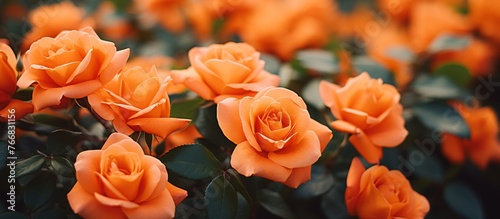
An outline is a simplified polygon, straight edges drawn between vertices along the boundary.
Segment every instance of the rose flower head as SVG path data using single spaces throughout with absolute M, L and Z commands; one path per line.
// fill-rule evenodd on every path
M 113 43 L 101 40 L 91 27 L 87 27 L 80 30 L 66 31 L 62 32 L 54 38 L 45 37 L 32 44 L 30 48 L 26 53 L 23 60 L 25 70 L 19 79 L 17 85 L 23 89 L 35 83 L 33 94 L 33 104 L 38 111 L 48 107 L 60 105 L 63 98 L 72 98 L 76 99 L 86 97 L 100 88 L 114 77 L 120 70 L 124 66 L 129 55 L 129 49 L 117 51 Z
M 13 100 L 13 96 L 16 91 L 17 87 L 16 85 L 18 73 L 16 69 L 16 64 L 17 62 L 16 57 L 13 51 L 6 43 L 0 42 L 0 106 L 0 121 L 7 122 L 9 115 L 12 110 L 15 110 L 14 114 L 17 121 L 27 114 L 33 112 L 33 105 L 30 103 L 24 102 L 20 100 L 14 99 Z
M 267 87 L 279 85 L 279 77 L 264 70 L 264 61 L 259 59 L 260 55 L 254 48 L 244 43 L 236 43 L 230 42 L 225 44 L 214 44 L 208 47 L 195 47 L 189 51 L 189 59 L 192 66 L 185 70 L 173 71 L 171 73 L 174 83 L 182 83 L 204 99 L 209 100 L 213 100 L 217 103 L 225 98 L 230 97 L 241 98 L 245 96 L 253 96 L 259 91 Z
M 167 218 L 173 218 L 175 214 L 175 207 L 187 196 L 187 192 L 169 183 L 166 167 L 157 159 L 151 156 L 145 155 L 140 145 L 127 136 L 120 133 L 113 133 L 107 140 L 101 150 L 89 150 L 79 153 L 75 162 L 76 178 L 77 182 L 67 196 L 70 206 L 76 213 L 85 218 Z
M 351 164 L 346 181 L 347 186 L 345 194 L 345 201 L 349 214 L 357 216 L 361 219 L 375 218 L 380 219 L 402 218 L 423 219 L 430 209 L 429 201 L 423 196 L 413 190 L 407 178 L 400 172 L 396 170 L 389 170 L 384 166 L 375 165 L 365 170 L 365 169 L 359 158 L 354 158 Z
M 245 97 L 240 100 L 233 98 L 228 98 L 218 103 L 217 108 L 217 116 L 218 122 L 225 136 L 237 145 L 232 154 L 231 165 L 236 171 L 246 176 L 257 175 L 275 181 L 283 183 L 288 186 L 296 188 L 302 183 L 310 179 L 311 175 L 311 165 L 317 161 L 325 147 L 332 137 L 332 133 L 330 129 L 310 118 L 304 101 L 293 91 L 283 88 L 270 87 L 263 90 L 253 97 Z
M 88 98 L 90 104 L 97 114 L 108 121 L 113 121 L 114 128 L 119 132 L 129 135 L 136 131 L 143 131 L 164 138 L 174 131 L 182 130 L 189 124 L 190 120 L 186 119 L 170 118 L 170 101 L 167 91 L 167 87 L 171 78 L 167 75 L 159 74 L 154 66 L 149 72 L 145 72 L 142 67 L 136 67 L 128 70 L 117 75 L 108 83 L 103 88 L 92 94 Z
M 394 86 L 387 84 L 383 84 L 382 79 L 373 79 L 366 73 L 362 73 L 356 77 L 348 79 L 344 87 L 340 87 L 334 84 L 324 81 L 320 82 L 320 95 L 325 105 L 329 107 L 332 113 L 337 120 L 332 122 L 331 125 L 334 129 L 351 134 L 349 140 L 361 155 L 370 163 L 378 163 L 382 156 L 382 147 L 393 147 L 399 145 L 404 140 L 408 133 L 404 126 L 404 119 L 402 116 L 402 105 L 399 103 L 400 95 Z

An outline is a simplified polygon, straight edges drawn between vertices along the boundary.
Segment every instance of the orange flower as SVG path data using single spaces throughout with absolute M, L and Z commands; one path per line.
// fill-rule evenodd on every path
M 365 72 L 358 76 L 349 79 L 343 88 L 325 81 L 320 82 L 320 95 L 325 105 L 329 107 L 337 120 L 332 122 L 331 125 L 334 129 L 352 134 L 349 140 L 361 155 L 370 163 L 378 163 L 382 156 L 382 147 L 393 147 L 398 145 L 404 140 L 408 133 L 404 126 L 404 120 L 402 116 L 402 107 L 399 102 L 400 98 L 400 94 L 392 85 L 384 84 L 381 79 L 373 79 Z
M 160 161 L 153 157 L 145 155 L 140 146 L 127 136 L 119 133 L 114 133 L 107 140 L 101 150 L 87 150 L 78 154 L 75 166 L 77 182 L 67 196 L 71 208 L 79 215 L 86 218 L 173 218 L 175 214 L 175 207 L 187 196 L 187 192 L 173 185 L 168 182 L 168 174 L 164 165 Z
M 389 171 L 385 166 L 374 165 L 366 170 L 365 169 L 359 158 L 354 158 L 351 164 L 346 181 L 347 186 L 345 194 L 345 200 L 348 211 L 351 215 L 357 216 L 361 219 L 372 218 L 382 219 L 401 218 L 423 219 L 430 209 L 429 201 L 423 196 L 413 190 L 409 182 L 402 173 L 396 170 Z
M 17 77 L 18 73 L 16 69 L 16 63 L 17 61 L 13 51 L 6 43 L 0 42 L 0 107 L 0 121 L 5 122 L 9 121 L 9 116 L 13 112 L 17 121 L 27 114 L 33 112 L 33 105 L 13 98 L 13 94 L 16 92 L 17 86 L 16 87 Z
M 33 94 L 33 104 L 38 111 L 47 107 L 60 105 L 62 98 L 83 98 L 96 91 L 113 78 L 125 64 L 129 54 L 129 50 L 116 51 L 116 47 L 113 43 L 101 40 L 93 30 L 92 28 L 88 27 L 77 31 L 65 31 L 60 33 L 57 37 L 53 38 L 45 37 L 34 43 L 26 53 L 23 60 L 25 71 L 19 79 L 18 87 L 25 88 L 36 82 Z
M 477 166 L 482 169 L 485 169 L 491 160 L 499 160 L 500 154 L 500 144 L 498 140 L 498 135 L 499 129 L 497 117 L 494 110 L 490 107 L 470 108 L 460 104 L 454 104 L 454 106 L 466 121 L 470 131 L 470 139 L 463 139 L 457 136 L 445 132 L 442 136 L 442 152 L 447 159 L 453 163 L 457 164 L 464 163 L 466 156 L 470 157 L 471 161 Z
M 247 18 L 241 19 L 240 28 L 238 33 L 244 41 L 253 46 L 259 51 L 272 53 L 277 55 L 284 60 L 291 60 L 296 50 L 307 48 L 318 48 L 323 46 L 328 42 L 330 35 L 329 26 L 333 20 L 334 6 L 330 0 L 321 0 L 317 1 L 303 0 L 275 0 L 273 1 L 264 1 L 249 14 Z
M 219 125 L 226 137 L 237 145 L 232 154 L 231 161 L 232 167 L 240 173 L 246 176 L 257 175 L 275 181 L 280 182 L 295 188 L 310 179 L 311 165 L 317 161 L 332 136 L 331 130 L 310 118 L 304 101 L 294 92 L 284 88 L 273 88 L 262 89 L 255 97 L 245 97 L 240 100 L 233 98 L 229 98 L 222 101 L 217 105 L 217 116 Z
M 142 131 L 156 135 L 164 138 L 171 133 L 182 129 L 186 127 L 191 120 L 185 119 L 169 118 L 170 114 L 170 101 L 166 91 L 168 84 L 171 79 L 166 75 L 160 75 L 153 67 L 147 74 L 142 67 L 137 67 L 128 70 L 117 75 L 101 89 L 89 96 L 88 101 L 97 114 L 106 120 L 113 121 L 114 128 L 119 132 L 129 135 L 136 131 Z
M 453 34 L 468 34 L 471 30 L 471 26 L 469 21 L 466 17 L 461 15 L 451 6 L 439 1 L 418 1 L 418 4 L 415 4 L 411 11 L 409 31 L 409 35 L 414 51 L 418 53 L 425 51 L 432 42 L 439 36 L 444 33 Z
M 27 33 L 23 42 L 22 47 L 24 51 L 28 49 L 32 43 L 44 37 L 54 37 L 64 30 L 72 30 L 79 29 L 86 26 L 93 26 L 94 22 L 90 19 L 85 19 L 85 10 L 81 9 L 74 5 L 69 1 L 66 1 L 56 4 L 41 6 L 32 11 L 28 16 L 29 22 L 33 28 Z
M 469 72 L 475 77 L 483 75 L 490 73 L 493 67 L 493 61 L 496 55 L 495 52 L 494 47 L 490 44 L 480 40 L 474 39 L 468 46 L 461 50 L 457 51 L 449 51 L 440 53 L 435 56 L 432 63 L 434 68 L 440 67 L 438 66 L 444 64 L 448 62 L 456 62 L 461 64 L 468 68 Z
M 468 2 L 469 6 L 470 16 L 472 23 L 478 28 L 482 35 L 494 40 L 498 43 L 500 43 L 500 30 L 498 27 L 500 24 L 500 14 L 498 10 L 500 7 L 500 1 L 478 0 L 469 0 Z
M 189 59 L 192 66 L 186 70 L 178 71 L 172 71 L 171 75 L 175 83 L 182 83 L 204 99 L 209 100 L 213 100 L 217 103 L 227 97 L 235 97 L 240 98 L 246 96 L 252 96 L 264 88 L 271 86 L 277 86 L 279 83 L 279 77 L 264 70 L 264 61 L 259 59 L 260 54 L 252 47 L 243 43 L 234 43 L 230 42 L 225 44 L 214 44 L 208 47 L 195 47 L 189 51 Z

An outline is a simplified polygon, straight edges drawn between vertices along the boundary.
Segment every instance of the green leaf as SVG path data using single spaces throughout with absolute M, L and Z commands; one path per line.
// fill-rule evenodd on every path
M 412 50 L 405 46 L 394 46 L 396 47 L 391 47 L 386 50 L 386 56 L 403 62 L 407 62 L 410 63 L 414 61 L 416 57 L 415 53 Z
M 74 175 L 74 168 L 70 161 L 69 162 L 66 158 L 60 157 L 54 157 L 54 158 L 50 160 L 51 164 L 51 165 L 54 169 L 54 172 L 63 176 L 68 177 L 73 177 Z
M 444 102 L 430 102 L 428 103 L 419 104 L 414 107 L 414 113 L 425 126 L 430 129 L 448 133 L 464 138 L 470 138 L 470 131 L 468 126 L 460 114 L 456 110 L 456 109 Z
M 460 50 L 464 48 L 470 44 L 471 38 L 470 36 L 461 36 L 449 34 L 445 33 L 435 38 L 435 39 L 430 45 L 427 52 L 434 53 L 446 51 L 453 51 Z
M 29 87 L 25 89 L 18 89 L 14 94 L 13 98 L 16 99 L 24 101 L 28 101 L 32 99 L 33 88 L 31 87 Z
M 237 194 L 238 202 L 237 210 L 236 214 L 234 218 L 237 219 L 247 219 L 250 217 L 251 209 L 250 205 L 248 201 L 242 194 L 238 192 Z
M 130 0 L 111 0 L 111 1 L 119 11 L 124 11 L 131 5 L 132 1 Z
M 50 152 L 54 155 L 62 155 L 69 151 L 71 151 L 74 147 L 81 139 L 81 133 L 62 129 L 53 132 L 49 135 L 46 141 L 47 146 Z
M 485 217 L 481 203 L 479 198 L 474 191 L 471 190 L 469 186 L 461 182 L 456 181 L 448 184 L 444 189 L 444 199 L 448 206 L 455 212 L 460 215 L 464 218 L 470 218 L 481 219 Z
M 0 214 L 0 219 L 28 219 L 30 218 L 26 215 L 20 212 L 12 211 L 8 211 L 10 212 L 7 212 Z
M 440 65 L 436 70 L 435 68 L 434 74 L 438 76 L 442 76 L 447 77 L 451 81 L 457 85 L 463 87 L 464 87 L 469 84 L 469 83 L 473 78 L 468 69 L 463 65 L 459 63 L 446 63 L 442 65 Z
M 248 203 L 253 203 L 252 197 L 250 195 L 244 185 L 239 176 L 239 174 L 236 170 L 232 169 L 228 169 L 226 172 L 230 174 L 230 178 L 229 179 L 231 183 L 232 186 L 240 193 L 241 193 Z
M 373 78 L 379 78 L 383 80 L 383 82 L 388 84 L 395 85 L 395 82 L 394 75 L 382 65 L 371 58 L 366 56 L 358 56 L 354 57 L 353 62 L 354 67 L 359 73 L 366 72 Z
M 153 134 L 145 133 L 144 132 L 145 141 L 147 146 L 150 152 L 152 150 L 153 142 Z
M 35 173 L 41 169 L 44 163 L 45 159 L 45 157 L 41 155 L 36 155 L 31 157 L 24 160 L 20 161 L 16 164 L 16 177 L 18 178 Z
M 173 171 L 181 176 L 191 179 L 201 179 L 209 177 L 214 175 L 221 171 L 221 165 L 220 163 L 211 152 L 202 145 L 195 143 L 174 148 L 167 153 L 163 156 L 159 158 L 166 166 L 169 171 Z
M 62 129 L 70 129 L 74 128 L 73 123 L 73 118 L 68 115 L 62 114 L 53 115 L 51 114 L 42 113 L 38 114 L 32 114 L 33 119 L 35 123 L 47 125 L 54 127 L 56 127 Z
M 219 175 L 212 180 L 208 185 L 205 191 L 205 203 L 207 208 L 208 218 L 215 219 L 232 219 L 235 217 L 238 205 L 238 201 L 237 194 L 235 190 L 231 185 L 229 181 L 227 181 L 223 175 Z
M 220 128 L 218 122 L 216 114 L 217 110 L 217 105 L 213 103 L 200 107 L 199 110 L 198 115 L 195 120 L 195 125 L 197 129 L 203 137 L 216 144 L 217 145 L 230 146 L 234 146 L 234 143 L 227 139 Z
M 260 59 L 264 61 L 265 63 L 264 69 L 269 72 L 274 74 L 278 74 L 281 66 L 281 63 L 279 59 L 275 56 L 271 54 L 262 53 L 260 56 Z
M 7 162 L 8 153 L 9 151 L 8 147 L 8 143 L 5 141 L 0 141 L 0 172 L 4 168 Z
M 334 179 L 332 174 L 328 173 L 323 166 L 312 166 L 311 179 L 305 183 L 301 184 L 294 192 L 294 197 L 302 199 L 307 199 L 315 197 L 320 195 L 328 191 L 332 187 L 334 183 Z
M 429 98 L 444 99 L 450 99 L 463 97 L 466 93 L 448 78 L 443 76 L 432 76 L 423 74 L 415 80 L 412 86 L 416 93 Z
M 198 108 L 203 105 L 206 101 L 204 99 L 200 98 L 194 98 L 190 99 L 176 99 L 172 101 L 171 108 L 170 117 L 175 118 L 177 118 L 194 119 L 198 111 Z
M 416 166 L 415 170 L 415 174 L 420 178 L 422 178 L 430 180 L 437 183 L 442 181 L 443 180 L 444 172 L 442 164 L 435 158 L 431 156 L 425 156 L 422 151 L 420 150 L 415 150 L 415 152 L 413 151 L 409 153 L 410 155 L 413 153 L 418 153 L 422 154 L 423 158 L 422 163 L 419 165 L 414 165 Z
M 265 209 L 273 214 L 281 217 L 287 219 L 291 219 L 295 218 L 293 213 L 288 205 L 279 193 L 266 189 L 262 189 L 259 193 L 259 199 L 258 201 L 261 206 Z
M 61 219 L 68 218 L 67 213 L 64 209 L 57 207 L 53 207 L 55 208 L 43 208 L 38 210 L 33 213 L 33 219 L 44 219 L 48 218 L 53 219 Z
M 32 209 L 36 209 L 40 207 L 49 200 L 54 193 L 56 186 L 56 179 L 55 175 L 48 172 L 43 172 L 45 173 L 40 174 L 33 180 L 24 188 L 24 201 L 27 207 Z
M 301 62 L 302 66 L 308 69 L 314 70 L 326 74 L 337 74 L 339 71 L 338 61 L 332 53 L 328 51 L 322 50 L 303 50 L 296 53 L 296 59 Z
M 351 218 L 347 210 L 345 202 L 345 191 L 346 185 L 341 183 L 334 185 L 329 191 L 322 196 L 321 201 L 321 208 L 326 218 L 333 219 L 346 219 Z

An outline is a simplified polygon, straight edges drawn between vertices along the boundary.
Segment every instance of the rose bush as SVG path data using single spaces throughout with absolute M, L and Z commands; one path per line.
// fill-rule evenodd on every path
M 86 218 L 173 218 L 175 214 L 175 207 L 187 196 L 187 192 L 173 185 L 168 182 L 168 174 L 164 165 L 156 158 L 145 155 L 140 145 L 127 136 L 119 133 L 111 134 L 101 150 L 90 150 L 79 153 L 75 166 L 77 182 L 67 196 L 72 209 L 78 214 Z
M 220 102 L 217 106 L 217 114 L 218 122 L 225 136 L 237 145 L 231 156 L 231 166 L 247 177 L 253 175 L 259 176 L 283 183 L 291 187 L 297 187 L 311 177 L 311 165 L 317 161 L 332 136 L 331 130 L 310 118 L 305 104 L 301 98 L 293 92 L 284 88 L 268 88 L 261 91 L 254 97 L 245 97 L 240 100 L 233 98 L 229 98 Z

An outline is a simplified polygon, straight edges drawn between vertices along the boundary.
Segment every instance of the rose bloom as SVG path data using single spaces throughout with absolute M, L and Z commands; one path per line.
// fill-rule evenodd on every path
M 101 40 L 91 27 L 87 27 L 77 31 L 64 31 L 54 38 L 45 37 L 32 44 L 30 48 L 26 53 L 23 60 L 25 70 L 19 79 L 18 86 L 24 88 L 36 83 L 33 93 L 33 104 L 37 110 L 41 110 L 47 107 L 60 105 L 62 98 L 83 98 L 96 91 L 113 78 L 120 70 L 124 66 L 129 55 L 129 49 L 118 51 L 113 43 Z
M 119 133 L 113 133 L 108 139 L 100 150 L 87 150 L 78 154 L 75 166 L 77 182 L 67 196 L 70 205 L 74 212 L 85 218 L 173 218 L 175 214 L 175 207 L 187 196 L 187 192 L 173 185 L 168 182 L 168 174 L 164 164 L 154 157 L 145 155 L 140 145 L 127 136 Z
M 500 7 L 500 1 L 478 0 L 469 0 L 468 2 L 470 14 L 470 18 L 475 26 L 480 32 L 484 36 L 491 39 L 500 44 L 500 30 L 498 27 L 500 24 L 500 14 L 498 10 Z
M 17 60 L 13 51 L 6 43 L 0 42 L 0 106 L 0 121 L 5 122 L 9 120 L 10 111 L 15 110 L 15 119 L 18 120 L 25 116 L 27 114 L 33 112 L 33 105 L 30 103 L 24 102 L 20 100 L 14 99 L 13 100 L 13 96 L 16 91 L 17 87 L 16 85 L 18 73 L 16 67 Z
M 114 128 L 119 132 L 129 135 L 136 131 L 142 131 L 156 135 L 164 138 L 173 132 L 181 130 L 189 124 L 190 120 L 186 119 L 170 118 L 170 101 L 166 90 L 170 80 L 169 76 L 159 74 L 154 67 L 149 72 L 145 72 L 142 67 L 136 67 L 128 70 L 117 75 L 101 89 L 89 96 L 88 101 L 97 114 L 106 120 L 113 121 Z
M 32 43 L 44 37 L 54 37 L 64 30 L 72 30 L 79 29 L 86 26 L 94 26 L 94 20 L 85 18 L 85 10 L 76 6 L 69 1 L 65 1 L 57 4 L 47 5 L 41 6 L 30 12 L 28 16 L 29 22 L 32 27 L 30 31 L 26 35 L 23 41 L 22 47 L 24 51 L 28 49 Z
M 260 55 L 254 48 L 244 43 L 234 43 L 230 42 L 225 44 L 214 44 L 208 47 L 195 47 L 189 51 L 189 59 L 192 66 L 185 70 L 175 71 L 171 71 L 171 75 L 173 79 L 174 83 L 182 83 L 204 99 L 209 100 L 213 100 L 217 103 L 225 98 L 230 97 L 241 98 L 245 96 L 253 96 L 259 91 L 267 87 L 279 85 L 279 77 L 264 70 L 264 61 L 259 59 Z
M 346 181 L 347 186 L 345 194 L 345 200 L 348 211 L 352 216 L 357 216 L 361 219 L 374 218 L 381 219 L 402 218 L 423 219 L 430 209 L 429 201 L 423 196 L 413 190 L 409 182 L 401 172 L 396 170 L 389 170 L 384 166 L 375 165 L 365 170 L 365 169 L 359 158 L 354 158 L 351 164 Z
M 493 160 L 500 161 L 500 143 L 498 140 L 499 127 L 497 117 L 495 111 L 490 107 L 470 108 L 460 104 L 453 104 L 454 108 L 458 110 L 458 111 L 464 119 L 470 130 L 470 139 L 461 138 L 457 136 L 447 133 L 442 134 L 442 144 L 441 148 L 444 155 L 450 162 L 457 164 L 463 163 L 467 156 L 479 168 L 485 170 L 489 162 Z
M 337 85 L 324 81 L 320 82 L 320 96 L 325 104 L 331 111 L 337 120 L 332 122 L 331 125 L 334 129 L 351 134 L 349 140 L 361 155 L 370 163 L 378 163 L 382 156 L 382 147 L 393 147 L 399 145 L 404 140 L 408 133 L 404 126 L 404 119 L 402 116 L 402 105 L 399 103 L 400 95 L 394 86 L 387 84 L 383 84 L 382 79 L 373 79 L 365 72 L 358 76 L 348 80 L 344 87 L 340 87 Z
M 231 166 L 240 173 L 246 176 L 257 175 L 275 181 L 283 183 L 288 186 L 295 188 L 310 179 L 311 171 L 311 165 L 318 160 L 327 144 L 332 137 L 330 129 L 310 118 L 304 101 L 294 92 L 284 88 L 267 88 L 258 93 L 255 97 L 244 97 L 243 99 L 229 98 L 222 101 L 217 105 L 217 117 L 219 125 L 225 136 L 237 145 L 232 154 L 231 161 Z

